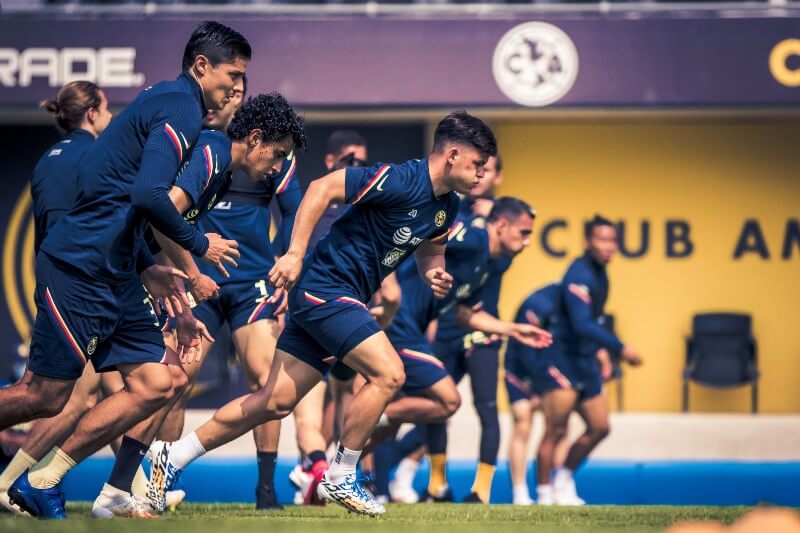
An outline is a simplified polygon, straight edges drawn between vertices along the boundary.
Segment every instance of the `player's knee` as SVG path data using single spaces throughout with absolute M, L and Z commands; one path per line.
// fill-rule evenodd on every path
M 140 402 L 142 407 L 149 411 L 156 410 L 172 399 L 175 393 L 173 386 L 172 375 L 165 367 L 164 371 L 152 372 L 132 389 L 131 393 L 135 394 Z
M 62 386 L 50 384 L 46 386 L 33 382 L 28 386 L 27 403 L 33 412 L 33 416 L 37 418 L 45 418 L 55 416 L 61 413 L 68 403 L 72 389 L 72 384 Z
M 492 401 L 493 402 L 476 402 L 475 407 L 479 417 L 482 427 L 487 428 L 485 427 L 493 426 L 499 427 L 499 417 L 496 402 Z
M 457 412 L 461 405 L 461 399 L 460 395 L 456 389 L 454 389 L 453 394 L 449 394 L 442 398 L 442 403 L 445 409 L 446 415 L 448 418 L 452 416 Z
M 551 441 L 559 441 L 566 437 L 567 433 L 567 427 L 562 425 L 548 425 L 545 434 L 544 439 Z
M 589 430 L 590 438 L 595 442 L 599 442 L 606 438 L 610 433 L 610 425 L 607 423 L 603 423 L 598 425 L 593 425 Z
M 188 389 L 190 382 L 189 378 L 183 369 L 177 365 L 170 365 L 170 371 L 172 379 L 172 387 L 174 395 L 183 396 Z
M 382 389 L 386 390 L 389 396 L 392 397 L 399 391 L 405 382 L 405 372 L 402 364 L 398 359 L 397 363 L 389 365 L 384 369 L 381 375 L 371 379 L 371 380 Z

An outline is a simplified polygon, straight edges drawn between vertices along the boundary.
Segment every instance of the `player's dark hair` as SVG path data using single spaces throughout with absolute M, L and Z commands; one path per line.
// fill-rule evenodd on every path
M 342 149 L 348 146 L 366 146 L 367 143 L 364 137 L 356 131 L 347 129 L 338 129 L 331 133 L 326 142 L 326 153 L 336 156 L 339 154 Z
M 100 106 L 102 100 L 100 87 L 90 81 L 74 81 L 62 86 L 55 100 L 44 100 L 40 102 L 40 107 L 53 114 L 59 127 L 66 132 L 79 128 L 89 110 Z
M 238 58 L 250 60 L 252 51 L 249 43 L 245 37 L 231 28 L 213 21 L 205 21 L 198 25 L 193 31 L 185 48 L 182 61 L 182 70 L 189 70 L 194 63 L 195 59 L 199 54 L 207 57 L 211 64 L 215 66 L 221 63 L 229 63 Z
M 247 99 L 237 111 L 227 131 L 229 137 L 233 140 L 241 140 L 248 136 L 252 130 L 258 129 L 262 131 L 261 139 L 267 142 L 276 142 L 290 135 L 292 136 L 295 150 L 303 151 L 306 147 L 306 138 L 304 130 L 304 120 L 279 93 L 274 92 L 267 94 L 261 94 Z
M 485 158 L 497 155 L 497 145 L 495 137 L 492 131 L 482 120 L 469 114 L 465 111 L 459 110 L 451 113 L 439 122 L 435 131 L 433 151 L 440 152 L 447 142 L 467 145 L 474 148 Z
M 498 174 L 502 172 L 502 167 L 503 169 L 501 158 L 499 154 L 495 154 L 495 170 Z
M 610 220 L 596 213 L 592 219 L 585 223 L 584 228 L 584 235 L 586 239 L 590 239 L 592 237 L 594 229 L 597 227 L 604 226 L 616 227 L 614 223 Z
M 528 203 L 515 197 L 506 196 L 496 199 L 487 218 L 488 221 L 493 222 L 501 218 L 504 218 L 510 221 L 516 221 L 522 214 L 528 214 L 533 220 L 536 216 L 536 212 Z

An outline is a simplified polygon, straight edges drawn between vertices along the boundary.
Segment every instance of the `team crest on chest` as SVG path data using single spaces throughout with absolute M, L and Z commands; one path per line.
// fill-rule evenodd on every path
M 436 227 L 440 227 L 444 225 L 446 218 L 446 213 L 444 210 L 440 210 L 435 214 L 435 218 L 434 220 Z
M 382 261 L 383 265 L 389 268 L 393 268 L 406 253 L 407 251 L 396 248 L 394 248 L 386 254 Z

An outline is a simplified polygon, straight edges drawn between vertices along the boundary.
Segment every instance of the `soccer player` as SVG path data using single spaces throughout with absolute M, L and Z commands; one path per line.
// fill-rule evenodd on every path
M 497 406 L 497 388 L 499 365 L 499 351 L 503 341 L 500 337 L 483 331 L 466 329 L 456 324 L 455 314 L 451 312 L 440 316 L 433 350 L 443 362 L 456 383 L 469 373 L 474 405 L 481 425 L 479 462 L 470 494 L 465 501 L 488 504 L 500 441 L 500 430 Z M 487 179 L 472 191 L 464 202 L 465 207 L 471 207 L 471 211 L 462 210 L 461 216 L 465 225 L 470 224 L 470 218 L 475 217 L 476 224 L 483 221 L 494 203 L 495 188 L 501 183 L 503 178 L 501 161 L 499 157 L 489 158 L 485 172 Z M 501 256 L 493 259 L 489 268 L 489 276 L 483 291 L 483 303 L 485 311 L 495 317 L 499 316 L 498 306 L 502 277 L 511 265 L 513 257 Z M 446 467 L 446 456 L 431 455 L 432 471 L 430 490 L 427 499 L 436 501 L 450 498 L 446 485 L 438 486 L 435 480 L 443 480 Z
M 513 505 L 532 505 L 526 477 L 527 449 L 531 432 L 533 413 L 539 405 L 539 398 L 533 391 L 534 364 L 539 356 L 540 350 L 531 350 L 510 338 L 507 345 L 505 356 L 505 382 L 513 419 L 513 430 L 509 446 L 509 461 L 513 492 Z M 536 291 L 527 297 L 519 307 L 515 317 L 516 323 L 530 323 L 548 330 L 556 320 L 560 309 L 561 289 L 559 284 L 554 283 Z
M 44 100 L 40 106 L 53 114 L 60 129 L 65 132 L 65 137 L 46 151 L 34 169 L 31 185 L 34 219 L 34 251 L 38 253 L 39 247 L 50 229 L 73 205 L 79 191 L 78 180 L 78 170 L 82 159 L 95 140 L 109 124 L 112 117 L 105 94 L 96 84 L 86 81 L 73 81 L 62 87 L 55 100 Z M 45 455 L 56 441 L 69 433 L 78 419 L 85 411 L 90 397 L 98 387 L 99 378 L 89 366 L 84 372 L 87 376 L 75 391 L 59 417 L 61 424 L 51 424 L 50 419 L 36 421 L 31 429 L 28 440 L 17 452 L 0 477 L 0 506 L 14 512 L 19 512 L 19 508 L 11 505 L 8 499 L 7 490 L 16 478 Z M 51 436 L 38 450 L 36 444 L 38 435 Z
M 397 274 L 403 296 L 399 311 L 386 333 L 403 360 L 406 377 L 402 396 L 389 404 L 383 415 L 388 424 L 397 425 L 401 423 L 438 423 L 427 428 L 428 451 L 432 458 L 445 453 L 446 439 L 443 422 L 453 415 L 460 405 L 460 397 L 454 381 L 448 374 L 443 363 L 435 357 L 425 334 L 430 322 L 440 313 L 454 309 L 457 323 L 463 327 L 476 328 L 500 336 L 508 335 L 529 346 L 543 347 L 549 344 L 549 334 L 530 324 L 504 322 L 481 309 L 482 295 L 492 262 L 502 257 L 514 257 L 529 245 L 534 217 L 534 211 L 524 202 L 516 198 L 506 197 L 498 199 L 487 219 L 474 219 L 472 225 L 457 224 L 451 231 L 446 253 L 447 270 L 453 277 L 453 290 L 444 301 L 437 303 L 404 265 Z M 432 480 L 432 487 L 446 482 L 442 480 Z
M 352 395 L 354 371 L 342 363 L 337 363 L 323 380 L 308 392 L 293 410 L 296 428 L 296 437 L 302 460 L 289 475 L 290 482 L 297 488 L 296 503 L 311 504 L 322 504 L 316 494 L 317 484 L 328 467 L 326 451 L 340 421 L 342 411 Z M 339 129 L 331 133 L 326 142 L 325 167 L 329 172 L 350 167 L 363 167 L 367 165 L 368 151 L 366 141 L 362 135 L 353 130 Z M 350 206 L 345 203 L 331 202 L 315 227 L 309 242 L 310 250 L 329 232 L 333 223 L 346 213 Z
M 235 85 L 245 74 L 251 47 L 239 33 L 219 23 L 207 22 L 195 29 L 183 55 L 183 72 L 176 81 L 160 83 L 142 92 L 106 130 L 85 155 L 79 173 L 82 190 L 73 209 L 50 232 L 37 255 L 37 314 L 28 369 L 21 383 L 0 391 L 0 427 L 60 412 L 89 358 L 99 371 L 115 369 L 121 372 L 126 388 L 100 402 L 82 418 L 74 432 L 36 468 L 21 476 L 8 491 L 11 499 L 33 514 L 51 518 L 64 518 L 63 497 L 56 485 L 72 466 L 126 431 L 112 476 L 132 478 L 151 439 L 151 424 L 136 426 L 169 402 L 174 396 L 172 371 L 160 362 L 178 357 L 165 346 L 151 298 L 168 298 L 175 293 L 172 276 L 149 277 L 147 270 L 154 262 L 144 245 L 143 235 L 148 223 L 183 247 L 213 263 L 235 262 L 235 243 L 213 234 L 203 235 L 183 218 L 168 194 L 176 175 L 198 138 L 207 109 L 221 109 L 229 99 Z
M 209 265 L 199 264 L 199 271 L 213 279 L 219 287 L 219 298 L 201 303 L 193 309 L 193 315 L 207 326 L 211 337 L 215 336 L 225 322 L 229 324 L 237 355 L 243 366 L 249 386 L 253 392 L 266 383 L 279 331 L 274 294 L 265 277 L 279 251 L 280 241 L 288 243 L 295 214 L 301 198 L 300 186 L 295 178 L 296 160 L 291 150 L 303 150 L 306 143 L 302 120 L 282 96 L 274 93 L 249 99 L 238 112 L 228 131 L 233 143 L 234 162 L 232 168 L 244 172 L 235 172 L 224 202 L 219 202 L 199 224 L 202 231 L 222 234 L 237 241 L 241 255 L 237 266 L 226 277 Z M 278 420 L 253 428 L 260 474 L 256 490 L 256 508 L 263 509 L 279 507 L 275 496 L 274 479 L 280 424 Z M 269 204 L 275 197 L 281 212 L 281 225 L 275 243 L 271 244 L 269 238 L 270 217 Z M 161 436 L 171 441 L 179 438 L 182 431 L 184 408 L 182 401 L 179 409 L 173 409 L 169 416 L 173 419 L 170 434 Z M 165 480 L 160 463 L 154 461 L 152 479 Z M 191 382 L 195 383 L 200 369 L 200 364 L 187 366 Z M 257 167 L 248 162 L 266 156 L 270 166 Z M 204 341 L 200 362 L 204 360 L 214 343 Z M 155 442 L 153 450 L 161 445 Z
M 609 420 L 607 404 L 602 394 L 602 379 L 596 354 L 598 348 L 603 348 L 634 365 L 641 364 L 641 357 L 635 349 L 623 343 L 599 323 L 609 293 L 609 284 L 606 267 L 617 248 L 617 235 L 615 226 L 606 218 L 597 215 L 585 226 L 586 252 L 569 266 L 561 284 L 561 301 L 560 312 L 551 326 L 555 342 L 549 349 L 542 351 L 534 361 L 534 390 L 540 397 L 546 424 L 545 434 L 540 444 L 537 457 L 537 504 L 583 505 L 584 501 L 577 495 L 573 473 L 599 442 L 609 434 Z M 586 432 L 573 443 L 563 464 L 552 476 L 555 449 L 566 434 L 568 418 L 572 411 L 577 411 L 586 423 Z
M 266 386 L 219 409 L 211 420 L 161 453 L 173 476 L 196 458 L 264 422 L 285 417 L 330 368 L 330 362 L 340 360 L 368 379 L 351 401 L 333 463 L 319 484 L 318 494 L 355 512 L 372 515 L 384 513 L 384 508 L 365 492 L 356 476 L 356 466 L 362 450 L 385 408 L 404 382 L 402 362 L 364 303 L 379 289 L 382 280 L 413 254 L 420 274 L 440 298 L 449 291 L 451 279 L 444 269 L 444 246 L 450 224 L 457 214 L 458 199 L 454 191 L 466 193 L 480 180 L 487 157 L 496 153 L 496 142 L 490 129 L 480 120 L 460 110 L 447 116 L 438 124 L 434 136 L 434 147 L 428 158 L 400 164 L 338 170 L 311 183 L 300 206 L 288 252 L 278 260 L 270 273 L 270 281 L 278 288 L 290 289 L 288 315 Z M 331 200 L 350 203 L 353 207 L 335 223 L 307 260 L 303 260 L 313 228 Z

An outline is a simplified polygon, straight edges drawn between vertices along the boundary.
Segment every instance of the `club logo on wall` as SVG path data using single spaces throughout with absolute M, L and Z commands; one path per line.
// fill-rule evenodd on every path
M 557 101 L 569 92 L 576 80 L 579 64 L 577 49 L 568 35 L 556 26 L 541 22 L 529 22 L 517 26 L 505 33 L 496 46 L 493 58 L 493 75 L 498 86 L 507 97 L 518 104 L 533 107 L 545 106 Z
M 34 225 L 30 187 L 26 185 L 21 192 L 11 212 L 4 238 L 3 246 L 2 279 L 6 303 L 13 324 L 23 343 L 27 343 L 31 336 L 32 326 L 36 313 L 36 307 L 34 301 L 35 282 Z

